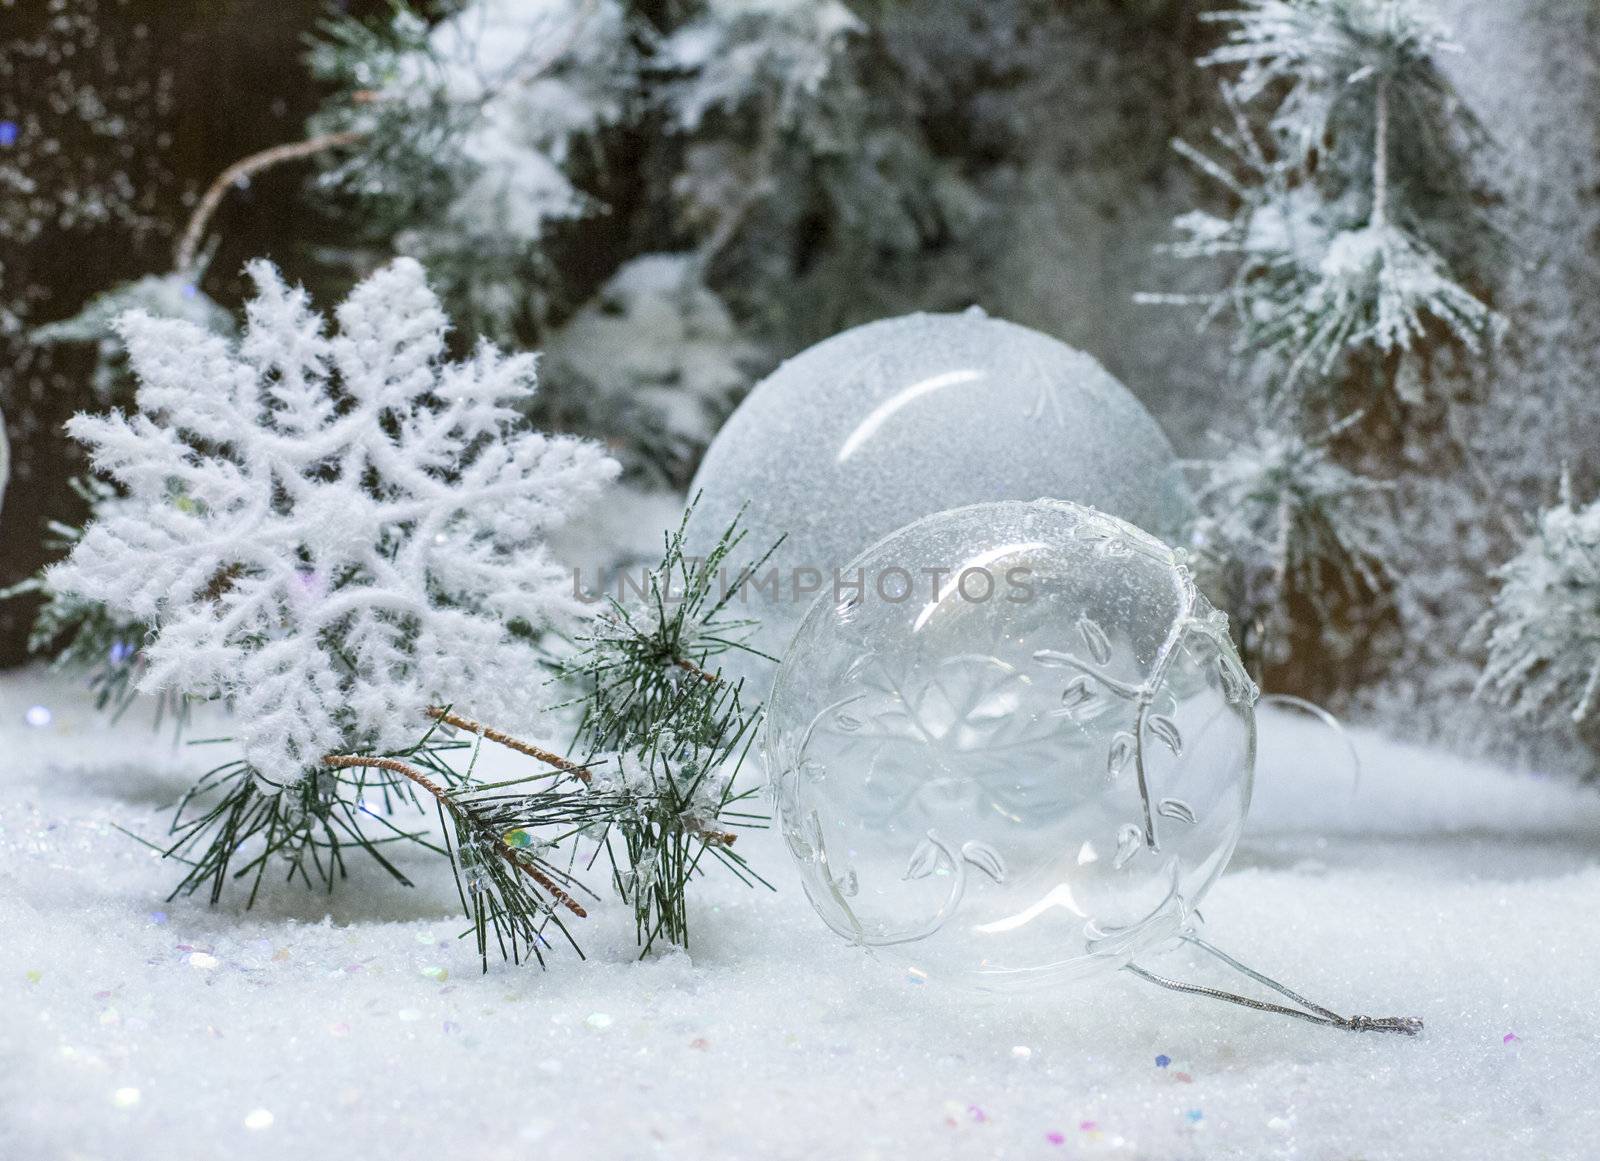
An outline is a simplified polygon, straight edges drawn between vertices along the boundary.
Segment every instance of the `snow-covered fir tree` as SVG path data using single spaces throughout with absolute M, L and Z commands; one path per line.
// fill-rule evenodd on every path
M 97 357 L 91 382 L 102 402 L 125 402 L 131 395 L 132 385 L 116 323 L 123 314 L 136 311 L 151 317 L 184 319 L 208 331 L 224 336 L 232 334 L 235 321 L 230 313 L 199 289 L 195 272 L 177 272 L 160 275 L 147 275 L 96 294 L 72 317 L 33 328 L 29 336 L 35 344 L 93 343 Z
M 864 25 L 839 0 L 711 0 L 662 40 L 653 62 L 671 75 L 665 96 L 677 128 L 692 134 L 714 110 L 734 115 L 758 103 L 776 127 L 801 128 L 811 117 L 822 88 L 839 63 L 846 38 L 864 31 Z
M 1328 621 L 1335 604 L 1348 604 L 1381 592 L 1390 579 L 1384 559 L 1384 486 L 1332 461 L 1328 444 L 1360 417 L 1352 417 L 1314 439 L 1261 427 L 1251 442 L 1234 445 L 1218 458 L 1194 462 L 1196 498 L 1204 513 L 1193 533 L 1197 567 L 1204 586 L 1224 599 L 1238 621 L 1237 630 L 1245 663 L 1259 675 L 1263 665 L 1282 665 L 1289 657 L 1297 599 Z
M 1271 457 L 1275 467 L 1256 476 L 1279 513 L 1308 511 L 1307 520 L 1279 518 L 1280 529 L 1326 527 L 1331 534 L 1306 537 L 1292 553 L 1281 540 L 1268 576 L 1288 578 L 1285 562 L 1295 554 L 1311 611 L 1328 618 L 1331 602 L 1319 599 L 1314 587 L 1329 583 L 1341 597 L 1388 601 L 1378 565 L 1395 554 L 1396 535 L 1363 518 L 1349 535 L 1331 533 L 1346 498 L 1374 493 L 1380 485 L 1362 477 L 1384 458 L 1363 450 L 1375 443 L 1437 438 L 1434 430 L 1455 431 L 1456 390 L 1430 388 L 1436 367 L 1450 354 L 1481 357 L 1502 324 L 1480 287 L 1493 236 L 1464 163 L 1484 137 L 1439 66 L 1453 46 L 1413 0 L 1252 0 L 1208 16 L 1225 28 L 1225 40 L 1201 61 L 1223 72 L 1222 95 L 1232 123 L 1214 135 L 1221 155 L 1179 141 L 1178 148 L 1231 203 L 1227 214 L 1192 210 L 1175 221 L 1181 238 L 1168 248 L 1179 258 L 1222 265 L 1227 282 L 1215 292 L 1143 295 L 1145 301 L 1202 305 L 1204 322 L 1223 316 L 1232 324 L 1238 377 L 1253 389 L 1266 424 L 1261 446 L 1302 452 Z M 1239 521 L 1236 488 L 1208 488 L 1200 493 L 1210 533 Z M 1275 625 L 1285 641 L 1287 584 L 1277 583 L 1272 601 L 1280 610 L 1263 620 L 1256 609 L 1234 607 L 1245 623 Z M 1245 575 L 1262 571 L 1251 562 L 1272 539 L 1234 535 Z M 1213 479 L 1237 481 L 1239 465 L 1233 457 L 1210 468 Z M 1367 420 L 1333 422 L 1340 408 L 1364 408 Z M 1430 458 L 1458 462 L 1472 453 L 1459 446 Z M 1287 660 L 1279 644 L 1263 654 L 1276 662 Z M 1347 436 L 1331 446 L 1323 431 Z
M 729 362 L 756 348 L 783 350 L 897 305 L 893 294 L 843 313 L 846 307 L 897 282 L 916 285 L 907 263 L 948 236 L 975 200 L 951 166 L 935 161 L 911 96 L 862 19 L 841 3 L 703 1 L 681 5 L 553 0 L 530 4 L 468 0 L 430 26 L 415 8 L 402 7 L 387 25 L 337 20 L 311 55 L 315 71 L 338 87 L 310 131 L 350 133 L 356 141 L 331 159 L 319 188 L 347 196 L 352 220 L 377 245 L 424 259 L 456 316 L 503 342 L 545 347 L 573 313 L 605 308 L 625 264 L 667 250 L 696 257 L 691 276 L 738 330 L 726 338 Z M 628 468 L 679 479 L 706 439 L 677 422 L 665 448 L 653 423 L 660 407 L 617 411 L 564 359 L 552 362 L 532 418 L 545 425 L 566 424 L 613 442 Z M 669 409 L 675 421 L 700 404 L 687 398 Z M 750 385 L 747 372 L 733 386 L 734 395 Z
M 1499 588 L 1479 628 L 1488 656 L 1478 687 L 1479 694 L 1540 727 L 1570 723 L 1587 739 L 1600 740 L 1600 580 L 1600 500 L 1579 507 L 1572 498 L 1570 482 L 1563 479 L 1561 501 L 1544 511 L 1520 551 L 1497 571 Z
M 1497 320 L 1489 306 L 1463 283 L 1473 275 L 1473 223 L 1482 217 L 1461 167 L 1461 151 L 1481 142 L 1476 123 L 1439 69 L 1438 57 L 1454 47 L 1411 0 L 1251 0 L 1240 8 L 1209 14 L 1227 28 L 1227 40 L 1201 63 L 1232 71 L 1222 86 L 1235 123 L 1217 136 L 1225 152 L 1220 161 L 1181 142 L 1180 147 L 1235 203 L 1228 217 L 1197 210 L 1176 220 L 1183 237 L 1173 250 L 1184 258 L 1220 258 L 1234 267 L 1229 285 L 1204 301 L 1211 311 L 1232 310 L 1242 356 L 1262 362 L 1269 393 L 1316 397 L 1339 384 L 1364 393 L 1407 382 L 1369 359 L 1358 374 L 1339 377 L 1353 357 L 1397 355 L 1430 337 L 1430 327 L 1475 352 Z
M 554 224 L 602 211 L 605 206 L 580 188 L 574 170 L 592 162 L 602 132 L 635 114 L 640 63 L 634 37 L 639 30 L 619 0 L 472 0 L 432 27 L 410 8 L 398 4 L 388 24 L 374 27 L 352 19 L 335 20 L 310 56 L 313 74 L 338 86 L 336 95 L 312 123 L 313 133 L 355 133 L 359 140 L 322 175 L 322 188 L 354 194 L 371 229 L 392 234 L 396 250 L 422 260 L 443 283 L 458 317 L 475 328 L 505 336 L 520 319 L 544 317 L 540 289 L 548 284 L 542 245 Z
M 838 148 L 836 114 L 827 101 L 829 81 L 849 86 L 846 50 L 865 26 L 841 3 L 834 0 L 711 0 L 661 39 L 650 63 L 663 77 L 660 99 L 673 129 L 688 141 L 687 163 L 674 188 L 691 221 L 704 222 L 704 251 L 713 257 L 731 241 L 761 203 L 781 195 L 780 170 L 786 158 L 822 156 Z M 723 177 L 704 180 L 721 169 Z
M 933 140 L 940 126 L 924 116 L 921 94 L 877 26 L 839 0 L 821 2 L 706 0 L 664 33 L 651 59 L 654 101 L 667 111 L 677 153 L 670 182 L 673 213 L 697 239 L 699 253 L 711 264 L 711 284 L 757 334 L 783 348 L 794 348 L 860 321 L 898 312 L 921 292 L 926 253 L 970 232 L 981 200 L 956 161 L 940 157 Z
M 562 419 L 578 429 L 632 433 L 636 460 L 648 482 L 686 485 L 700 454 L 749 385 L 755 369 L 765 362 L 762 350 L 739 329 L 724 301 L 704 284 L 704 264 L 695 253 L 646 254 L 624 263 L 595 296 L 548 334 L 541 372 L 566 387 Z

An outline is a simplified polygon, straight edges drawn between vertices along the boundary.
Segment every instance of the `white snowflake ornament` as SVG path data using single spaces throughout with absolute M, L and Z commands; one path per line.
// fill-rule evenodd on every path
M 464 362 L 445 361 L 446 319 L 418 264 L 403 258 L 359 284 L 337 311 L 338 334 L 330 336 L 303 289 L 289 287 L 265 260 L 248 267 L 258 289 L 237 346 L 186 321 L 129 313 L 118 322 L 139 384 L 136 415 L 75 416 L 68 431 L 91 448 L 95 466 L 127 490 L 130 500 L 93 524 L 48 582 L 154 626 L 142 688 L 232 700 L 246 759 L 265 782 L 291 783 L 332 751 L 400 749 L 414 742 L 429 704 L 453 702 L 514 729 L 526 723 L 544 683 L 529 633 L 578 609 L 567 573 L 546 553 L 541 536 L 618 473 L 617 465 L 592 443 L 518 428 L 514 404 L 535 390 L 535 357 L 503 354 L 485 342 Z

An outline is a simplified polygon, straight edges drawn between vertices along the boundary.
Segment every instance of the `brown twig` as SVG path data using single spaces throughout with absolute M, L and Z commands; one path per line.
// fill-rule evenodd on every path
M 319 135 L 308 139 L 281 144 L 244 157 L 231 164 L 214 179 L 193 210 L 174 252 L 174 268 L 179 274 L 193 274 L 206 227 L 229 189 L 255 174 L 282 163 L 312 156 L 326 150 L 356 143 L 366 135 L 363 131 L 352 130 Z
M 335 768 L 370 768 L 381 769 L 400 774 L 423 788 L 442 804 L 453 810 L 455 805 L 446 791 L 421 771 L 399 759 L 359 755 L 328 755 L 323 759 L 326 765 Z
M 454 815 L 461 816 L 461 806 L 441 787 L 421 771 L 405 762 L 393 758 L 357 755 L 328 755 L 323 760 L 325 765 L 335 768 L 372 768 L 385 770 L 402 775 L 425 790 Z M 587 912 L 581 905 L 538 868 L 518 859 L 509 847 L 497 838 L 492 838 L 493 849 L 512 866 L 533 879 L 555 900 L 578 917 L 587 917 Z
M 478 735 L 558 769 L 586 783 L 592 779 L 588 769 L 562 756 L 522 740 L 492 727 L 449 711 L 441 707 L 430 707 L 427 715 L 442 723 Z
M 192 212 L 175 250 L 174 270 L 182 275 L 193 273 L 206 226 L 229 189 L 244 179 L 279 164 L 312 156 L 326 150 L 354 144 L 367 136 L 366 130 L 348 130 L 323 134 L 303 140 L 281 144 L 244 157 L 228 166 L 211 183 Z M 485 99 L 511 84 L 528 84 L 547 72 L 575 47 L 588 20 L 595 10 L 597 0 L 586 0 L 563 37 L 549 51 L 526 67 L 510 71 L 502 81 L 485 93 Z M 376 103 L 386 98 L 380 90 L 363 89 L 353 93 L 353 102 L 359 105 Z
M 716 685 L 721 683 L 721 678 L 685 658 L 673 657 L 673 664 L 709 684 Z
M 731 847 L 737 841 L 737 836 L 731 832 L 715 829 L 701 819 L 693 817 L 689 817 L 684 820 L 685 828 L 702 839 L 708 845 L 715 845 L 725 847 Z
M 592 779 L 590 771 L 566 758 L 479 722 L 438 707 L 429 707 L 429 716 L 442 723 L 483 737 L 543 762 L 587 783 Z M 698 818 L 685 818 L 685 827 L 708 844 L 730 847 L 736 842 L 737 835 L 713 827 Z M 721 680 L 689 662 L 679 660 L 679 664 L 710 682 L 715 683 Z
M 1388 219 L 1389 153 L 1389 80 L 1387 75 L 1380 73 L 1376 81 L 1375 95 L 1374 158 L 1372 172 L 1372 204 L 1370 223 L 1376 229 L 1385 228 Z

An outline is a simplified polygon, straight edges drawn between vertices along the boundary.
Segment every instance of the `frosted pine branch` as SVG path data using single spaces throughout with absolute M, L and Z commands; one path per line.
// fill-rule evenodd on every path
M 849 38 L 864 31 L 864 24 L 840 0 L 710 0 L 699 13 L 661 42 L 653 63 L 676 77 L 666 91 L 666 106 L 681 130 L 694 133 L 712 112 L 735 113 L 754 104 L 765 105 L 778 127 L 793 128 L 812 115 L 820 91 L 834 69 Z
M 1489 236 L 1459 170 L 1458 145 L 1476 140 L 1476 124 L 1438 68 L 1436 57 L 1453 46 L 1408 0 L 1255 0 L 1209 17 L 1229 25 L 1228 40 L 1201 62 L 1232 70 L 1222 87 L 1233 125 L 1216 133 L 1221 159 L 1180 142 L 1178 150 L 1218 185 L 1233 205 L 1227 216 L 1195 210 L 1175 219 L 1178 238 L 1167 250 L 1184 259 L 1216 262 L 1226 271 L 1225 284 L 1209 296 L 1144 295 L 1145 302 L 1203 302 L 1207 320 L 1229 310 L 1236 321 L 1240 356 L 1268 361 L 1274 393 L 1298 399 L 1339 381 L 1350 356 L 1366 353 L 1389 356 L 1410 351 L 1424 338 L 1439 337 L 1476 354 L 1504 323 L 1454 267 L 1463 245 L 1439 240 Z M 1381 376 L 1364 380 L 1390 389 Z
M 1276 137 L 1298 154 L 1320 147 L 1334 123 L 1355 103 L 1357 118 L 1369 118 L 1370 97 L 1378 84 L 1388 82 L 1408 97 L 1411 90 L 1436 91 L 1443 85 L 1434 62 L 1441 53 L 1457 50 L 1443 29 L 1425 16 L 1414 0 L 1249 0 L 1237 8 L 1209 13 L 1203 18 L 1228 25 L 1226 43 L 1200 59 L 1203 65 L 1238 67 L 1237 97 L 1244 102 L 1251 102 L 1286 84 L 1288 89 L 1271 118 Z
M 1378 499 L 1387 485 L 1346 470 L 1331 460 L 1328 442 L 1356 421 L 1352 416 L 1314 440 L 1261 428 L 1253 442 L 1233 445 L 1218 459 L 1189 463 L 1197 478 L 1197 501 L 1204 515 L 1193 535 L 1201 578 L 1244 628 L 1246 650 L 1252 661 L 1282 662 L 1288 657 L 1289 603 L 1292 594 L 1304 595 L 1326 616 L 1329 599 L 1338 593 L 1348 597 L 1379 591 L 1386 576 Z
M 470 0 L 433 25 L 401 3 L 388 23 L 372 27 L 350 16 L 331 22 L 310 56 L 312 72 L 336 91 L 309 127 L 312 134 L 349 133 L 361 143 L 324 171 L 322 185 L 359 197 L 374 234 L 425 263 L 449 290 L 458 315 L 504 336 L 537 298 L 543 243 L 556 223 L 580 219 L 604 208 L 572 179 L 576 165 L 607 128 L 623 123 L 635 111 L 640 65 L 635 23 L 619 0 Z
M 1479 695 L 1510 710 L 1514 715 L 1543 724 L 1565 718 L 1583 727 L 1600 718 L 1600 500 L 1577 508 L 1565 480 L 1561 502 L 1541 513 L 1537 527 L 1516 555 L 1496 572 L 1501 585 L 1477 631 L 1487 646 L 1487 660 L 1478 684 Z
M 156 275 L 148 275 L 96 294 L 73 316 L 35 328 L 30 336 L 34 342 L 44 344 L 85 342 L 95 344 L 97 356 L 92 382 L 101 403 L 122 402 L 128 393 L 123 390 L 128 378 L 124 349 L 116 330 L 116 320 L 129 311 L 142 311 L 152 316 L 184 319 L 223 337 L 233 334 L 234 320 L 230 313 L 199 289 L 196 271 Z
M 633 907 L 642 954 L 661 940 L 684 947 L 689 943 L 688 886 L 714 861 L 747 885 L 767 883 L 735 848 L 735 828 L 765 825 L 766 815 L 740 807 L 758 792 L 734 785 L 755 734 L 757 715 L 742 708 L 737 686 L 692 681 L 667 704 L 657 708 L 653 720 L 634 730 L 615 751 L 595 754 L 587 764 L 592 770 L 591 791 L 622 803 L 603 829 L 618 893 Z

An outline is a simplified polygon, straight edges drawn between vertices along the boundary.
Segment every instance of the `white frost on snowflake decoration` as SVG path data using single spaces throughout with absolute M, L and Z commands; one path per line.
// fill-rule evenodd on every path
M 427 706 L 443 699 L 516 729 L 527 725 L 545 681 L 529 633 L 579 610 L 567 576 L 542 545 L 541 536 L 618 473 L 617 465 L 590 442 L 517 428 L 516 403 L 535 390 L 535 357 L 503 354 L 485 342 L 465 362 L 444 361 L 447 320 L 418 263 L 403 258 L 359 284 L 337 311 L 338 334 L 330 336 L 303 289 L 289 287 L 265 260 L 247 268 L 257 288 L 238 347 L 186 321 L 129 313 L 118 322 L 139 384 L 136 415 L 76 416 L 68 431 L 91 449 L 95 467 L 128 491 L 128 502 L 93 524 L 48 581 L 155 627 L 142 688 L 232 701 L 246 760 L 268 783 L 292 783 L 332 751 L 396 751 L 416 742 Z

